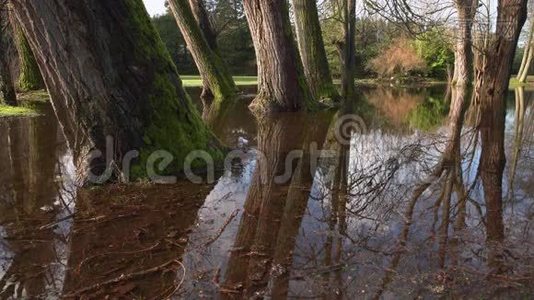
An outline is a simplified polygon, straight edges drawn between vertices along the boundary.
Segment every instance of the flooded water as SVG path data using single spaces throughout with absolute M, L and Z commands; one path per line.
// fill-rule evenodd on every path
M 194 184 L 184 180 L 172 185 L 141 184 L 78 188 L 80 180 L 73 158 L 51 108 L 45 105 L 42 109 L 43 115 L 35 118 L 0 119 L 0 298 L 164 299 L 170 297 L 180 299 L 240 299 L 244 298 L 307 299 L 515 297 L 529 298 L 534 294 L 534 241 L 531 227 L 534 214 L 534 121 L 534 93 L 517 90 L 509 94 L 506 116 L 506 141 L 507 163 L 504 182 L 504 202 L 505 244 L 502 253 L 505 272 L 490 277 L 491 269 L 488 259 L 493 249 L 486 244 L 486 224 L 496 221 L 485 218 L 486 209 L 478 171 L 480 143 L 476 129 L 476 109 L 469 108 L 462 123 L 461 146 L 458 152 L 459 178 L 447 174 L 431 177 L 445 155 L 450 135 L 447 118 L 450 97 L 443 86 L 430 88 L 408 89 L 362 88 L 359 97 L 340 108 L 313 114 L 284 114 L 258 119 L 246 109 L 251 97 L 244 97 L 235 105 L 214 111 L 199 104 L 199 110 L 222 142 L 239 154 L 214 184 Z M 419 197 L 413 197 L 422 186 L 428 186 Z M 196 99 L 201 92 L 193 89 L 189 93 Z

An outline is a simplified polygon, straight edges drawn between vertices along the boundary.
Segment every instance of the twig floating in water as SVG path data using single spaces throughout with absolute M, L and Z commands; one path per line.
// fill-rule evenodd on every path
M 203 245 L 206 246 L 206 247 L 212 244 L 218 239 L 220 238 L 220 237 L 227 227 L 233 220 L 238 214 L 240 210 L 238 209 L 236 209 L 232 214 L 226 221 L 217 234 L 206 243 Z

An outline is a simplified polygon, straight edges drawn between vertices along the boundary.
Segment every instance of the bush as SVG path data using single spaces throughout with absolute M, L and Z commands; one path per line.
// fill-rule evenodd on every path
M 419 55 L 411 40 L 404 38 L 397 38 L 389 45 L 376 57 L 371 60 L 368 65 L 368 68 L 382 77 L 399 76 L 407 76 L 420 74 L 424 74 L 426 70 L 426 63 Z

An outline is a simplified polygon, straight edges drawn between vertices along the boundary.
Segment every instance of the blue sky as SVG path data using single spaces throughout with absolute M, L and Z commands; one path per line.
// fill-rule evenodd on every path
M 147 10 L 151 16 L 164 14 L 166 12 L 165 5 L 164 7 L 165 0 L 143 0 L 147 9 Z

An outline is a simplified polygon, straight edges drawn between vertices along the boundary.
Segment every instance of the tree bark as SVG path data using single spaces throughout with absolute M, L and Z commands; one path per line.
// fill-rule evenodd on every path
M 10 33 L 8 32 L 9 26 L 4 26 L 8 23 L 7 16 L 7 12 L 0 2 L 0 103 L 12 106 L 17 106 L 17 97 L 9 66 L 8 50 L 11 39 Z
M 258 68 L 258 95 L 251 105 L 251 109 L 257 113 L 269 113 L 273 112 L 309 110 L 314 109 L 317 103 L 313 101 L 310 89 L 306 82 L 301 61 L 293 39 L 287 4 L 284 0 L 274 0 L 270 1 L 258 0 L 244 0 L 244 7 L 251 33 L 255 49 Z
M 356 62 L 355 50 L 356 48 L 355 44 L 356 26 L 356 0 L 346 0 L 343 5 L 344 31 L 344 37 L 342 61 L 343 61 L 342 72 L 342 95 L 346 100 L 354 94 L 354 86 Z
M 216 101 L 221 101 L 231 99 L 235 96 L 236 89 L 235 84 L 231 75 L 220 56 L 211 48 L 199 25 L 196 21 L 190 5 L 186 1 L 180 0 L 171 0 L 168 3 L 191 53 L 194 59 L 201 76 L 211 92 Z
M 490 265 L 499 270 L 499 262 L 502 258 L 500 248 L 504 239 L 504 228 L 502 211 L 503 173 L 506 162 L 504 144 L 506 98 L 509 82 L 512 64 L 520 33 L 526 19 L 527 0 L 499 0 L 499 6 L 495 39 L 489 48 L 488 59 L 491 63 L 487 63 L 483 70 L 481 88 L 478 101 L 480 102 L 481 116 L 480 128 L 482 147 L 480 169 L 486 204 L 487 241 L 496 251 L 490 251 Z
M 317 99 L 323 99 L 337 102 L 339 99 L 339 95 L 333 83 L 328 63 L 318 15 L 317 5 L 316 1 L 302 0 L 292 0 L 294 10 L 297 40 L 299 49 L 303 64 L 305 75 L 313 96 Z
M 217 34 L 214 29 L 210 20 L 209 15 L 206 9 L 205 5 L 204 0 L 189 0 L 193 15 L 206 39 L 210 48 L 214 51 L 218 50 L 217 38 Z
M 218 51 L 217 35 L 211 23 L 207 10 L 206 11 L 204 0 L 189 0 L 190 5 L 192 9 L 193 14 L 196 20 L 199 25 L 202 32 L 207 41 L 210 48 L 215 52 L 220 55 Z M 213 94 L 210 89 L 209 84 L 207 80 L 203 78 L 203 89 L 201 94 L 201 98 L 209 101 L 213 99 Z
M 2 49 L 6 49 L 0 45 L 0 47 L 2 54 L 0 54 L 0 102 L 10 106 L 17 106 L 17 98 L 13 81 L 10 74 L 9 65 L 6 58 L 4 54 L 7 53 Z
M 169 173 L 181 172 L 185 158 L 190 151 L 202 149 L 215 155 L 215 160 L 222 157 L 218 142 L 204 124 L 183 88 L 178 73 L 164 45 L 153 26 L 141 0 L 119 0 L 115 1 L 99 0 L 74 4 L 68 0 L 12 0 L 14 16 L 26 36 L 35 55 L 52 98 L 52 103 L 68 138 L 81 136 L 94 149 L 112 151 L 113 161 L 120 166 L 125 155 L 132 150 L 138 150 L 140 155 L 132 171 L 133 177 L 146 177 L 145 166 L 149 156 L 156 150 L 165 150 L 173 154 L 174 160 L 165 171 Z M 114 137 L 114 149 L 106 149 L 106 136 Z M 114 170 L 115 175 L 123 175 L 120 170 Z
M 474 19 L 478 5 L 478 0 L 455 0 L 455 4 L 458 15 L 458 31 L 456 35 L 455 56 L 455 61 L 454 76 L 453 80 L 454 84 L 461 87 L 462 86 L 470 85 L 473 80 L 473 55 L 472 28 Z

